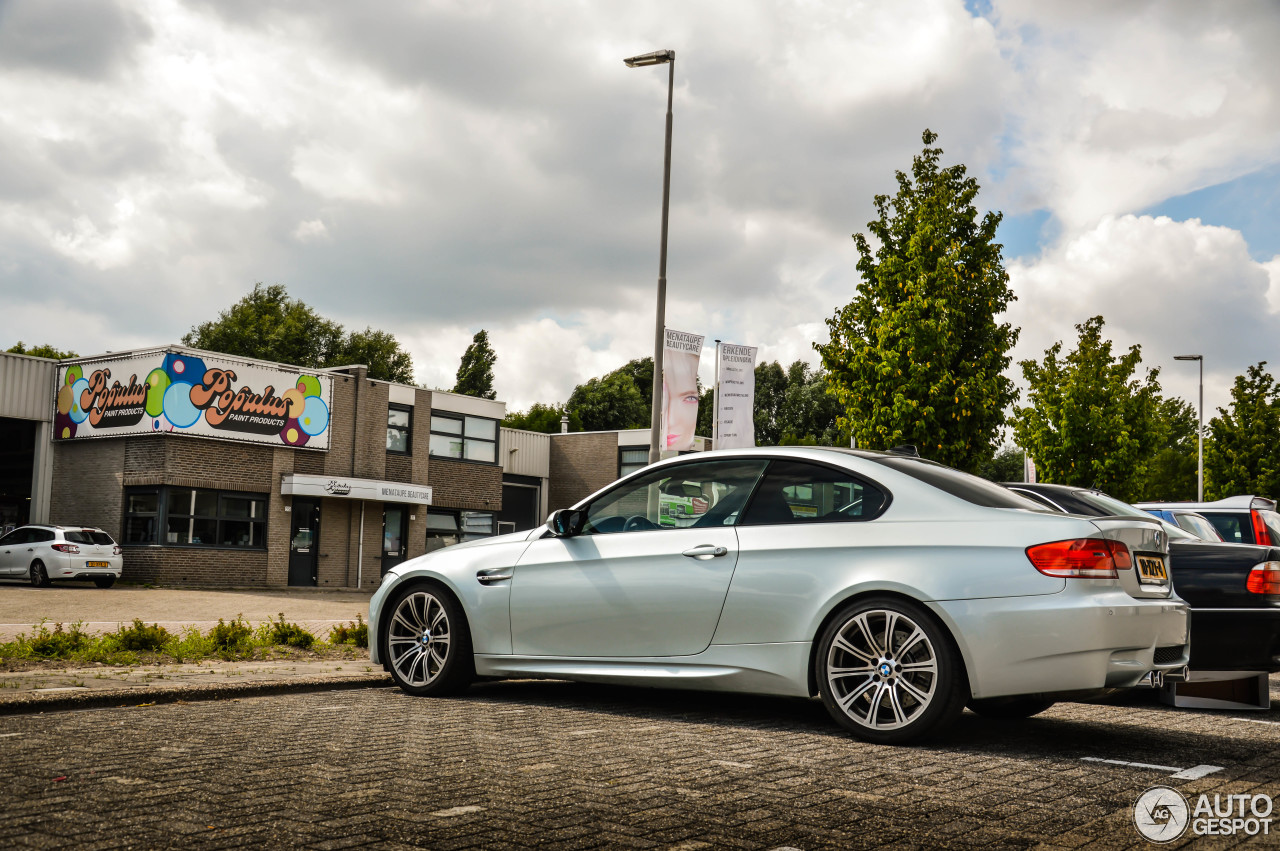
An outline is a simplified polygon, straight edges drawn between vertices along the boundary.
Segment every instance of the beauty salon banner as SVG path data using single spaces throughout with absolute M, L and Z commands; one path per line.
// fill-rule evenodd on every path
M 124 357 L 87 360 L 59 366 L 54 419 L 54 440 L 68 440 L 150 433 L 170 433 L 327 450 L 333 388 L 330 376 L 268 367 L 187 350 L 155 350 Z
M 757 348 L 730 344 L 720 344 L 717 354 L 717 381 L 715 397 L 716 434 L 714 444 L 714 449 L 737 449 L 755 446 L 754 423 L 754 373 Z
M 662 374 L 663 389 L 662 418 L 662 434 L 664 438 L 660 444 L 665 450 L 676 451 L 691 450 L 694 444 L 699 400 L 697 381 L 699 360 L 704 340 L 704 336 L 665 329 Z

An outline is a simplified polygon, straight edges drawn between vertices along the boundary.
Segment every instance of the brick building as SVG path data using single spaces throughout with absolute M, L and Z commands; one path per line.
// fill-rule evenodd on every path
M 52 428 L 51 523 L 97 525 L 124 546 L 125 580 L 187 585 L 375 587 L 386 570 L 404 560 L 459 541 L 498 533 L 503 506 L 504 466 L 520 452 L 506 448 L 511 441 L 526 449 L 524 467 L 507 477 L 508 486 L 534 492 L 532 506 L 502 522 L 502 531 L 533 527 L 545 517 L 546 473 L 537 470 L 537 439 L 501 434 L 504 403 L 369 379 L 363 365 L 312 371 L 172 346 L 58 362 Z
M 552 511 L 570 506 L 621 477 L 648 465 L 651 433 L 649 429 L 624 430 L 561 433 L 550 435 L 548 509 Z M 696 436 L 693 451 L 711 449 L 711 439 Z M 677 453 L 664 452 L 663 456 L 668 457 Z

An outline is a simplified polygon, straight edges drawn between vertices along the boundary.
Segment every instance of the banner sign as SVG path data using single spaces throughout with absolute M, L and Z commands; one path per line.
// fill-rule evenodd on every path
M 328 450 L 332 381 L 328 375 L 296 372 L 278 367 L 177 350 L 155 350 L 116 358 L 107 357 L 59 366 L 53 439 L 68 440 L 150 433 L 169 433 Z
M 728 344 L 718 346 L 717 379 L 715 398 L 717 431 L 714 445 L 715 449 L 737 449 L 755 446 L 754 421 L 754 393 L 755 389 L 754 372 L 757 347 Z
M 320 497 L 331 497 L 386 502 L 432 505 L 433 487 L 399 482 L 360 479 L 345 477 L 333 477 L 297 474 L 285 474 L 282 478 L 281 494 Z
M 694 444 L 699 400 L 697 381 L 699 360 L 704 340 L 704 336 L 665 329 L 662 371 L 663 392 L 662 415 L 662 433 L 665 437 L 660 444 L 665 450 L 676 451 L 692 450 Z

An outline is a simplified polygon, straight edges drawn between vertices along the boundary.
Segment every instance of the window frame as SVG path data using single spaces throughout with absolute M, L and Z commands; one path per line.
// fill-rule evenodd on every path
M 153 485 L 149 486 L 125 487 L 124 492 L 123 529 L 122 540 L 116 544 L 123 547 L 157 547 L 246 551 L 264 551 L 268 549 L 270 494 L 172 485 Z M 189 531 L 196 520 L 212 521 L 214 525 L 213 539 L 210 543 L 168 542 L 167 537 L 170 518 L 189 521 Z M 213 493 L 215 497 L 215 514 L 197 513 L 191 503 L 175 510 L 174 492 Z M 257 537 L 260 542 L 248 545 L 223 544 L 224 526 L 229 523 L 246 523 L 259 528 L 260 535 L 255 536 L 251 529 L 250 538 Z M 128 534 L 130 521 L 136 518 L 154 521 L 154 535 L 150 541 L 131 541 Z M 235 516 L 227 512 L 227 503 L 233 499 L 244 499 L 262 504 L 261 516 Z M 129 512 L 129 500 L 132 495 L 156 495 L 156 512 Z
M 647 445 L 619 445 L 617 453 L 617 478 L 621 479 L 643 469 L 649 465 L 648 454 L 650 447 Z M 645 454 L 645 459 L 643 463 L 638 465 L 632 464 L 624 465 L 633 469 L 624 469 L 623 452 L 637 452 L 642 450 Z
M 580 509 L 584 514 L 584 528 L 579 534 L 583 536 L 629 534 L 638 531 L 679 531 L 697 528 L 734 528 L 749 506 L 751 500 L 765 476 L 773 459 L 768 457 L 746 456 L 731 457 L 691 458 L 681 463 L 660 467 L 647 466 L 645 471 L 629 475 L 625 480 L 621 480 L 589 502 L 581 505 Z M 659 526 L 650 529 L 626 531 L 622 530 L 607 531 L 596 529 L 587 531 L 585 523 L 590 522 L 592 508 L 603 501 L 612 499 L 621 489 L 634 487 L 651 473 L 671 477 L 681 474 L 677 471 L 703 464 L 727 464 L 744 463 L 763 463 L 754 482 L 743 499 L 733 523 L 708 527 Z M 702 455 L 695 451 L 692 455 Z
M 414 421 L 414 406 L 395 403 L 388 403 L 387 442 L 386 453 L 406 458 L 412 455 L 412 440 Z M 394 449 L 390 446 L 392 430 L 403 434 L 405 446 L 404 450 Z M 408 414 L 408 426 L 391 425 L 391 412 L 403 412 Z
M 893 502 L 893 494 L 884 484 L 848 468 L 807 458 L 785 457 L 771 457 L 762 475 L 735 520 L 734 527 L 749 528 L 759 526 L 795 526 L 809 529 L 814 525 L 841 525 L 871 522 L 883 516 Z M 874 513 L 855 517 L 838 517 L 826 518 L 820 517 L 802 521 L 797 518 L 794 522 L 745 524 L 741 521 L 749 515 L 761 488 L 770 475 L 776 463 L 793 463 L 806 465 L 830 471 L 834 474 L 844 477 L 850 482 L 874 489 L 884 496 L 878 509 Z
M 429 434 L 433 436 L 439 435 L 457 439 L 461 446 L 461 454 L 457 456 L 435 452 L 429 442 L 428 451 L 429 457 L 462 462 L 495 466 L 499 466 L 498 449 L 500 438 L 500 421 L 495 418 L 464 414 L 456 412 L 432 409 L 430 413 Z M 493 424 L 493 439 L 469 436 L 466 432 L 468 421 L 479 421 Z M 466 457 L 468 444 L 484 444 L 492 447 L 492 460 L 475 459 Z M 437 419 L 446 420 L 458 423 L 458 431 L 454 432 L 439 430 L 435 427 Z

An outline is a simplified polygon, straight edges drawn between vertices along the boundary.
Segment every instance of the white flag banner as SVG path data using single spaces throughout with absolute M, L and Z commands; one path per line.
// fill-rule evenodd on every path
M 664 450 L 683 451 L 693 449 L 696 428 L 699 399 L 697 382 L 699 362 L 704 336 L 665 329 L 662 372 L 663 390 L 662 417 L 662 434 L 664 438 L 660 443 Z
M 737 449 L 755 446 L 754 421 L 754 394 L 755 388 L 754 373 L 757 348 L 730 344 L 721 344 L 718 349 L 716 400 L 716 429 L 715 449 Z

